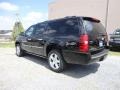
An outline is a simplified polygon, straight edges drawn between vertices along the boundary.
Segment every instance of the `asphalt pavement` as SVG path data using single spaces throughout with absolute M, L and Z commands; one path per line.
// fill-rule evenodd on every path
M 120 56 L 108 56 L 105 61 L 97 63 L 90 65 L 85 66 L 77 65 L 69 65 L 67 69 L 64 72 L 60 73 L 56 73 L 50 70 L 49 69 L 48 65 L 47 60 L 35 56 L 29 55 L 22 57 L 17 57 L 15 54 L 15 50 L 12 48 L 0 48 L 0 90 L 120 90 Z

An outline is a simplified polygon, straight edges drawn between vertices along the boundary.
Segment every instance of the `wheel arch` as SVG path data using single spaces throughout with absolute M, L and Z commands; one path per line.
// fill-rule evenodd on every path
M 45 53 L 47 57 L 49 53 L 51 50 L 59 50 L 62 54 L 62 47 L 59 45 L 54 43 L 50 43 L 52 44 L 47 45 Z
M 19 44 L 21 43 L 17 41 L 16 43 L 15 41 L 15 47 L 18 43 Z

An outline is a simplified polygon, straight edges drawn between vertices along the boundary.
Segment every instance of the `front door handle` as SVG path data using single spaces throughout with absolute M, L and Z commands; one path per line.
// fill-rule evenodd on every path
M 39 41 L 43 41 L 43 39 L 36 39 Z
M 26 40 L 30 41 L 33 39 L 29 38 Z

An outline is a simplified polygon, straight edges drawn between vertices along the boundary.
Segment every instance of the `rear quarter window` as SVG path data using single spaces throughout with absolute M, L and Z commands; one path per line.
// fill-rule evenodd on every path
M 77 20 L 73 19 L 67 19 L 69 20 L 64 19 L 66 20 L 62 20 L 50 22 L 48 24 L 48 28 L 47 26 L 48 31 L 50 34 L 61 35 L 68 35 L 66 36 L 73 35 L 78 36 L 79 34 L 79 26 Z

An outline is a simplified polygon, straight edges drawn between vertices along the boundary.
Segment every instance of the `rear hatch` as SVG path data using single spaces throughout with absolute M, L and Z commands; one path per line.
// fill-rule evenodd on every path
M 93 18 L 87 17 L 83 17 L 83 21 L 84 27 L 86 31 L 87 35 L 88 33 L 89 39 L 89 51 L 94 54 L 100 52 L 102 50 L 104 50 L 107 45 L 107 35 L 106 31 L 104 27 L 101 23 L 100 20 L 95 19 Z

